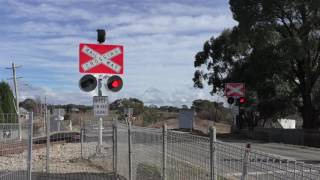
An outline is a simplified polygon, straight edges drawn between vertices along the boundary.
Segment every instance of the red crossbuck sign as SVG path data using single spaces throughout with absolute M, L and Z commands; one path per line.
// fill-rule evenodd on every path
M 117 45 L 112 45 L 90 44 L 80 44 L 79 53 L 79 72 L 82 73 L 91 73 L 114 74 L 123 74 L 123 57 L 124 55 L 123 50 L 123 46 Z
M 245 87 L 244 83 L 226 83 L 225 86 L 225 95 L 228 97 L 244 97 L 245 95 Z

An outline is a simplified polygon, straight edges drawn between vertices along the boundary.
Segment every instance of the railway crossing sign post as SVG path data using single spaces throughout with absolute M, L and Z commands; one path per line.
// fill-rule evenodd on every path
M 233 117 L 233 128 L 236 132 L 238 130 L 237 121 L 237 117 L 239 114 L 239 106 L 235 105 L 231 105 L 233 104 L 233 102 L 235 102 L 240 98 L 244 97 L 245 95 L 245 84 L 243 83 L 226 83 L 225 86 L 225 95 L 228 99 L 228 103 L 231 103 L 230 104 L 230 107 L 232 111 Z M 229 98 L 233 100 L 229 102 Z
M 105 40 L 105 30 L 101 29 L 97 29 L 97 40 L 99 44 L 91 44 L 81 43 L 79 46 L 79 72 L 87 75 L 80 79 L 79 85 L 82 90 L 86 92 L 89 92 L 97 88 L 98 88 L 98 96 L 94 96 L 93 99 L 94 116 L 99 118 L 99 128 L 98 137 L 97 154 L 101 154 L 102 146 L 102 122 L 104 116 L 108 116 L 109 112 L 109 105 L 108 96 L 103 96 L 102 93 L 101 88 L 104 87 L 110 91 L 113 92 L 118 92 L 122 88 L 123 84 L 122 78 L 117 75 L 122 75 L 124 71 L 124 49 L 122 45 L 106 45 L 102 44 Z M 108 77 L 108 83 L 104 86 L 102 84 L 102 77 Z M 99 78 L 94 77 L 92 74 L 99 74 Z M 110 75 L 112 76 L 105 76 Z

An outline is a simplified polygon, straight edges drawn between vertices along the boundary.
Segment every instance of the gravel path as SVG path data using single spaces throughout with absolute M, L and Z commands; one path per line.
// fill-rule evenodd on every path
M 96 158 L 90 161 L 81 159 L 81 154 L 80 143 L 63 143 L 61 144 L 53 144 L 50 149 L 50 172 L 53 173 L 102 173 L 111 172 L 112 164 L 112 159 L 100 158 Z M 8 154 L 0 157 L 0 171 L 22 171 L 26 170 L 27 166 L 26 160 L 27 156 L 27 152 L 26 150 L 19 154 Z M 45 172 L 45 163 L 46 147 L 38 149 L 33 150 L 32 156 L 33 164 L 33 172 Z M 87 144 L 87 146 L 94 147 L 95 145 Z

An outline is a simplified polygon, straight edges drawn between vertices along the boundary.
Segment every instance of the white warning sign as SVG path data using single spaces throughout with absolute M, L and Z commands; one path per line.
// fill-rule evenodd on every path
M 109 107 L 108 96 L 94 96 L 93 98 L 93 102 L 94 116 L 97 117 L 107 116 L 109 113 Z

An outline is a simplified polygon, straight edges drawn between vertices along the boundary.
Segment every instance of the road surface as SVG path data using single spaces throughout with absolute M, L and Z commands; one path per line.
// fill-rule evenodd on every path
M 315 165 L 320 167 L 320 148 L 318 148 L 303 146 L 294 145 L 278 143 L 268 143 L 259 141 L 247 140 L 227 139 L 223 139 L 224 142 L 226 142 L 240 146 L 245 147 L 247 143 L 251 144 L 252 149 L 257 150 L 268 153 L 282 156 L 286 158 L 303 162 L 310 164 L 315 164 Z

